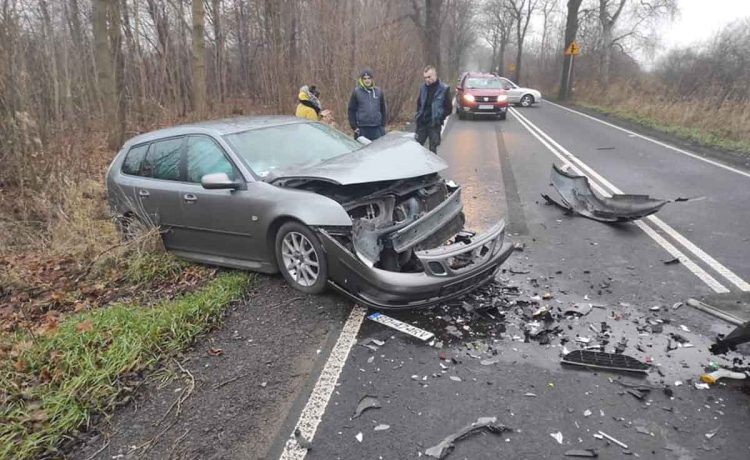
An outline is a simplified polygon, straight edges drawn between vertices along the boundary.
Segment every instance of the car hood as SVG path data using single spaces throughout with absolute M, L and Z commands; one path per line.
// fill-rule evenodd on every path
M 403 133 L 392 133 L 351 153 L 332 158 L 321 163 L 287 168 L 273 173 L 266 180 L 272 183 L 282 180 L 293 179 L 310 179 L 321 180 L 340 185 L 346 185 L 411 178 L 444 171 L 448 166 L 446 162 L 410 138 L 404 137 Z

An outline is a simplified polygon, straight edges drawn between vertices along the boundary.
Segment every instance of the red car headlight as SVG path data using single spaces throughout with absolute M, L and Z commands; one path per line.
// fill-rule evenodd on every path
M 465 94 L 463 97 L 465 101 L 469 102 L 473 102 L 475 101 L 475 97 L 473 95 L 469 94 Z

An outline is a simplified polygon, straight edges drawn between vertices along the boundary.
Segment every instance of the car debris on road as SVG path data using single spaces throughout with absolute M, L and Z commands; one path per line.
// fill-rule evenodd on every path
M 426 331 L 377 312 L 376 312 L 369 315 L 367 318 L 373 321 L 387 326 L 414 337 L 424 342 L 434 337 L 434 333 Z
M 601 197 L 594 193 L 587 177 L 573 175 L 561 169 L 554 163 L 551 175 L 551 182 L 559 194 L 561 201 L 557 201 L 545 194 L 541 196 L 549 203 L 557 206 L 569 213 L 574 213 L 593 220 L 610 223 L 631 221 L 643 218 L 656 212 L 668 202 L 667 200 L 654 199 L 646 195 L 622 194 L 616 194 L 609 197 Z
M 359 418 L 364 412 L 370 409 L 379 409 L 382 407 L 379 401 L 376 397 L 369 395 L 364 395 L 360 400 L 354 414 L 351 419 Z
M 433 458 L 442 459 L 448 456 L 455 446 L 455 442 L 462 440 L 467 437 L 481 431 L 486 431 L 493 434 L 500 435 L 505 432 L 509 432 L 513 430 L 505 426 L 497 424 L 497 417 L 481 417 L 476 421 L 464 427 L 455 433 L 450 435 L 445 438 L 438 444 L 425 450 L 426 455 Z

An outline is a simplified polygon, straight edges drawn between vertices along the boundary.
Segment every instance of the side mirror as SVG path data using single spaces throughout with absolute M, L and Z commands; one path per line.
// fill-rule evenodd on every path
M 506 85 L 502 88 L 507 91 L 513 89 L 511 86 L 507 85 Z
M 462 91 L 463 89 L 463 87 L 459 85 L 455 87 L 456 91 Z
M 201 181 L 203 188 L 211 190 L 222 189 L 227 189 L 236 190 L 240 188 L 241 184 L 240 182 L 231 180 L 226 173 L 213 173 L 202 176 Z

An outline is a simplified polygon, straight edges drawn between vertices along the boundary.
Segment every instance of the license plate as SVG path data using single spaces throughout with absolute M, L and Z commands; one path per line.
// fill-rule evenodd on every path
M 377 312 L 368 316 L 368 319 L 382 324 L 417 338 L 423 341 L 426 341 L 434 337 L 433 333 L 429 332 L 387 316 Z
M 490 110 L 494 109 L 494 106 L 492 105 L 479 105 L 478 108 L 480 110 Z

